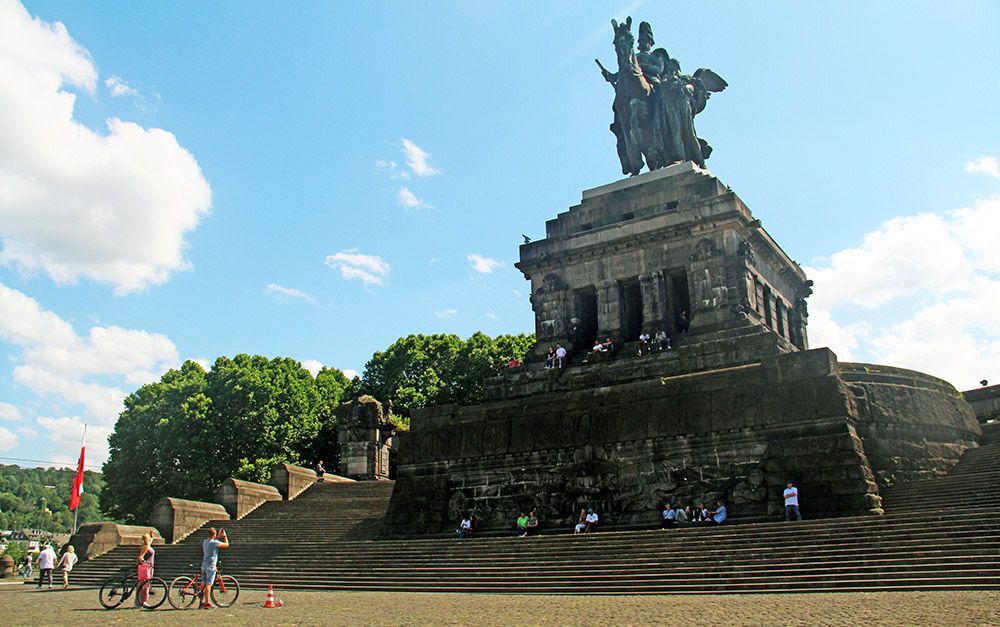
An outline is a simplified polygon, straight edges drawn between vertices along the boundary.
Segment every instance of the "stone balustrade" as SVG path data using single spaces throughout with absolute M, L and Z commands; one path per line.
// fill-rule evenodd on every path
M 160 530 L 166 541 L 173 544 L 182 540 L 208 522 L 214 520 L 230 520 L 230 515 L 222 504 L 212 503 L 165 497 L 154 507 L 149 519 L 149 523 Z
M 271 501 L 282 501 L 282 495 L 275 486 L 240 480 L 228 477 L 220 486 L 215 493 L 215 500 L 222 505 L 233 519 L 239 520 L 266 502 Z
M 95 522 L 81 525 L 75 534 L 69 540 L 80 560 L 88 560 L 104 554 L 120 546 L 142 546 L 142 535 L 153 531 L 153 545 L 162 545 L 165 541 L 161 534 L 151 526 L 125 525 L 108 522 Z
M 273 468 L 269 483 L 277 489 L 285 500 L 291 500 L 317 481 L 317 473 L 310 469 L 285 463 L 279 463 Z

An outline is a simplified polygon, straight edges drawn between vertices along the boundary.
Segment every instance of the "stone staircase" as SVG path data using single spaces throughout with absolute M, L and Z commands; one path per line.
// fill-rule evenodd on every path
M 156 575 L 168 581 L 179 574 L 191 574 L 190 564 L 195 564 L 195 571 L 201 561 L 201 542 L 207 538 L 208 527 L 225 528 L 233 545 L 231 549 L 220 552 L 222 571 L 237 576 L 243 585 L 266 585 L 273 571 L 267 565 L 290 551 L 298 556 L 300 547 L 318 552 L 331 545 L 341 546 L 370 545 L 379 532 L 394 481 L 350 483 L 318 483 L 293 500 L 268 502 L 241 520 L 225 520 L 211 521 L 178 544 L 156 547 Z M 80 563 L 72 572 L 73 583 L 99 585 L 107 576 L 135 562 L 139 548 L 130 546 L 117 548 L 96 559 Z M 265 579 L 255 578 L 252 573 L 262 572 Z
M 984 446 L 968 451 L 946 477 L 894 486 L 884 490 L 885 516 L 691 527 L 671 530 L 605 531 L 593 534 L 546 533 L 536 537 L 420 538 L 397 540 L 378 540 L 379 522 L 392 488 L 392 482 L 335 485 L 317 484 L 293 502 L 268 503 L 241 521 L 219 522 L 229 530 L 234 546 L 223 554 L 223 571 L 237 576 L 244 588 L 319 589 L 383 591 L 584 594 L 729 593 L 965 589 L 1000 589 L 1000 424 L 984 425 Z M 168 579 L 187 570 L 187 564 L 200 562 L 200 543 L 205 534 L 201 530 L 182 543 L 157 550 L 157 575 Z M 73 576 L 74 583 L 98 584 L 105 575 L 134 560 L 135 548 L 129 547 L 79 565 Z M 808 494 L 803 497 L 804 514 L 808 517 Z

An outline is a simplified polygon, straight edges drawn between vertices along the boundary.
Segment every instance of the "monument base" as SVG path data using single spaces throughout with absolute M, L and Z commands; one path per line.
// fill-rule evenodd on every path
M 840 364 L 828 348 L 772 356 L 758 362 L 714 370 L 548 394 L 469 407 L 437 407 L 415 413 L 403 438 L 397 482 L 385 521 L 389 534 L 430 533 L 452 530 L 463 512 L 476 512 L 481 528 L 506 529 L 523 512 L 533 510 L 550 526 L 572 527 L 581 508 L 593 507 L 611 524 L 656 525 L 663 502 L 693 504 L 725 499 L 732 517 L 776 517 L 783 514 L 782 490 L 789 479 L 801 488 L 803 509 L 811 518 L 882 513 L 879 485 L 937 475 L 946 471 L 981 432 L 967 405 L 947 383 L 916 372 L 859 364 Z

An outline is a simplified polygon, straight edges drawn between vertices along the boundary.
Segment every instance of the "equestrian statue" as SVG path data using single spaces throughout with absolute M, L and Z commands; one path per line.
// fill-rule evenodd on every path
M 632 18 L 628 17 L 625 22 L 610 21 L 614 32 L 614 45 L 618 62 L 618 72 L 611 73 L 596 59 L 604 78 L 616 89 L 613 105 L 614 120 L 610 128 L 617 140 L 617 149 L 623 173 L 632 176 L 639 174 L 644 164 L 651 170 L 690 160 L 703 169 L 712 149 L 708 143 L 696 135 L 693 118 L 704 109 L 711 93 L 723 91 L 729 84 L 710 69 L 700 68 L 692 76 L 681 73 L 680 64 L 662 48 L 652 49 L 655 44 L 649 22 L 641 22 L 639 26 L 638 50 L 631 30 Z

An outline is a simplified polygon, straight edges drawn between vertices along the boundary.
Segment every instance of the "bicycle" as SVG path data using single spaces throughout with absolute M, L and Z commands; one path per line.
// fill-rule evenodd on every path
M 99 600 L 104 609 L 115 609 L 135 592 L 140 598 L 144 595 L 146 600 L 140 605 L 147 609 L 156 609 L 167 599 L 168 591 L 165 581 L 158 577 L 140 580 L 138 579 L 133 566 L 122 568 L 116 575 L 109 578 L 103 583 L 99 593 Z
M 196 600 L 200 599 L 203 587 L 200 568 L 194 576 L 179 576 L 172 580 L 169 588 L 168 595 L 171 606 L 178 610 L 191 608 Z M 230 575 L 223 575 L 221 571 L 221 563 L 217 564 L 215 581 L 211 590 L 211 599 L 217 607 L 228 608 L 238 599 L 240 589 L 238 581 Z M 197 568 L 195 564 L 189 564 L 189 568 L 193 570 Z

